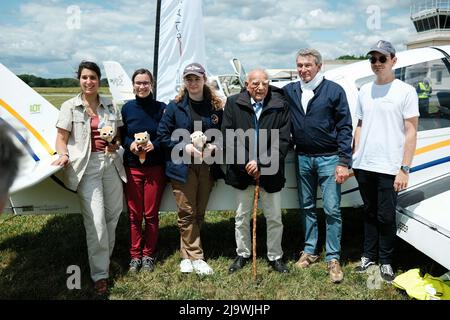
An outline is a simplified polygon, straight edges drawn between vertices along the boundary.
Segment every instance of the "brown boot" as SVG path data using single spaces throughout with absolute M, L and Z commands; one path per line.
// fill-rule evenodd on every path
M 300 256 L 299 260 L 295 263 L 295 266 L 299 268 L 306 268 L 317 261 L 319 257 L 318 255 L 313 255 L 306 253 L 302 251 L 301 253 L 300 251 Z
M 327 263 L 327 269 L 330 276 L 331 281 L 334 283 L 340 283 L 343 279 L 344 275 L 340 265 L 339 261 L 335 259 L 333 259 Z

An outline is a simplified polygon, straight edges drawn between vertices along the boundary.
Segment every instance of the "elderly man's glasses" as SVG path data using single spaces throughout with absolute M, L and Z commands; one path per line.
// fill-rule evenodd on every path
M 378 60 L 381 63 L 385 63 L 387 61 L 387 57 L 383 55 L 378 58 L 374 56 L 370 57 L 369 60 L 371 64 L 373 64 L 377 63 Z

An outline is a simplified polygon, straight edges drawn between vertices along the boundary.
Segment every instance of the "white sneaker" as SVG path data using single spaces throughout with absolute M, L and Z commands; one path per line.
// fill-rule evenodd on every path
M 193 272 L 193 266 L 190 259 L 183 259 L 180 264 L 180 271 L 183 273 L 189 273 Z
M 202 275 L 208 275 L 213 274 L 213 270 L 212 269 L 204 260 L 199 259 L 192 262 L 192 264 L 193 268 L 197 274 Z

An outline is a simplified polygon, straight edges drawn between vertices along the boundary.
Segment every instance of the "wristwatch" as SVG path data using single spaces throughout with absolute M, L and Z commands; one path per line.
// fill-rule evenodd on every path
M 410 167 L 406 165 L 402 165 L 400 168 L 403 172 L 408 174 L 410 171 Z

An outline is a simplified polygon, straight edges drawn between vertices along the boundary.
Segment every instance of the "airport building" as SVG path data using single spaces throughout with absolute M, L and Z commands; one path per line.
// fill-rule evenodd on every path
M 412 49 L 433 46 L 450 45 L 450 0 L 428 0 L 426 1 L 422 1 L 411 5 L 411 13 L 410 17 L 413 23 L 417 33 L 411 37 L 406 45 L 408 49 Z

